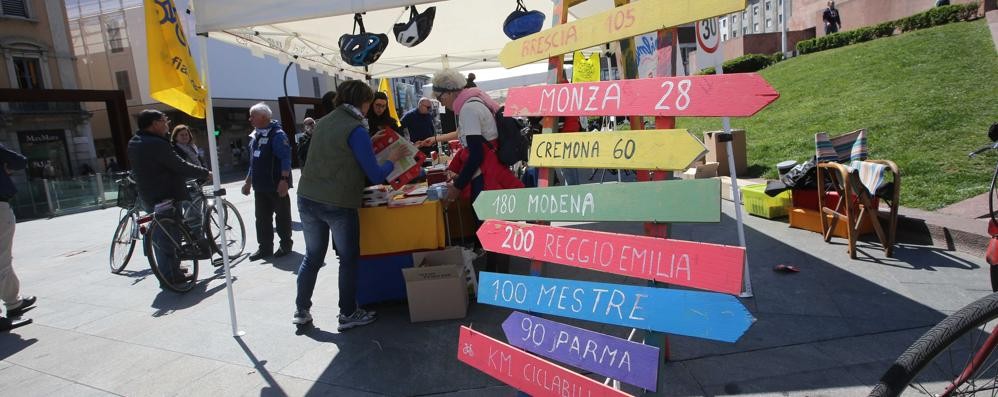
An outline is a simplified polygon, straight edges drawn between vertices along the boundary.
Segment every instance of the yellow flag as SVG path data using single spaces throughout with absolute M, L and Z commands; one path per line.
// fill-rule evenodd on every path
M 395 105 L 393 95 L 390 88 L 389 81 L 387 78 L 381 78 L 380 85 L 378 91 L 383 92 L 387 95 L 388 101 L 388 107 L 389 115 L 397 121 L 400 121 Z
M 150 94 L 152 98 L 197 118 L 205 118 L 205 100 L 207 92 L 201 81 L 192 58 L 186 35 L 173 0 L 145 0 L 146 37 L 148 48 L 147 53 L 149 68 Z

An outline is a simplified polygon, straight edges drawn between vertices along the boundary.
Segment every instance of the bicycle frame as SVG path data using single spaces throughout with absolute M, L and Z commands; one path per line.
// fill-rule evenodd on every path
M 969 379 L 980 367 L 987 359 L 998 344 L 998 325 L 993 329 L 988 338 L 958 377 L 944 391 L 940 396 L 949 396 L 961 385 Z

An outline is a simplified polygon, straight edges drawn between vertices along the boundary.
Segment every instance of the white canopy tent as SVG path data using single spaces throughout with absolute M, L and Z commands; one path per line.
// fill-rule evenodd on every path
M 293 0 L 197 0 L 195 9 L 196 29 L 198 33 L 277 57 L 282 60 L 293 61 L 304 67 L 357 78 L 380 78 L 430 74 L 445 67 L 464 71 L 500 67 L 497 54 L 510 39 L 502 33 L 502 22 L 516 7 L 516 0 Z M 348 65 L 340 58 L 337 44 L 340 36 L 353 31 L 353 13 L 364 12 L 364 25 L 368 32 L 389 34 L 391 42 L 379 60 L 365 69 Z M 433 5 L 437 8 L 432 30 L 426 40 L 414 47 L 405 47 L 394 41 L 392 30 L 394 23 L 408 21 L 409 13 L 403 7 L 416 4 L 420 12 Z M 613 8 L 612 0 L 589 0 L 570 9 L 570 20 Z M 546 16 L 545 27 L 551 26 L 552 0 L 522 0 L 527 9 L 542 11 Z

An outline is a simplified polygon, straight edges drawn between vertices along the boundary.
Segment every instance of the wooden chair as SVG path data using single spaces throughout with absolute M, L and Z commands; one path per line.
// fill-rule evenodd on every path
M 887 160 L 866 160 L 865 130 L 859 130 L 834 138 L 829 138 L 823 133 L 816 134 L 818 196 L 822 229 L 825 241 L 830 241 L 838 221 L 845 222 L 849 257 L 856 259 L 855 244 L 863 222 L 867 221 L 871 223 L 887 257 L 892 257 L 894 244 L 896 240 L 897 217 L 901 179 L 899 169 L 894 162 Z M 826 193 L 830 191 L 836 191 L 840 197 L 835 208 L 826 207 Z M 889 208 L 883 213 L 873 203 L 876 197 Z M 830 148 L 834 150 L 834 159 Z M 850 161 L 849 165 L 841 163 Z

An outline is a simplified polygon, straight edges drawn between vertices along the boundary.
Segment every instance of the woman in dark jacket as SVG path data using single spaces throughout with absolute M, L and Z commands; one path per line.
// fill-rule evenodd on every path
M 388 96 L 383 92 L 375 92 L 373 101 L 366 115 L 370 129 L 370 134 L 373 135 L 382 129 L 389 128 L 401 134 L 400 127 L 398 121 L 391 116 L 388 107 Z
M 204 160 L 199 148 L 194 143 L 190 130 L 188 126 L 180 124 L 173 129 L 170 140 L 175 152 L 184 160 L 199 167 L 208 168 L 207 164 Z

